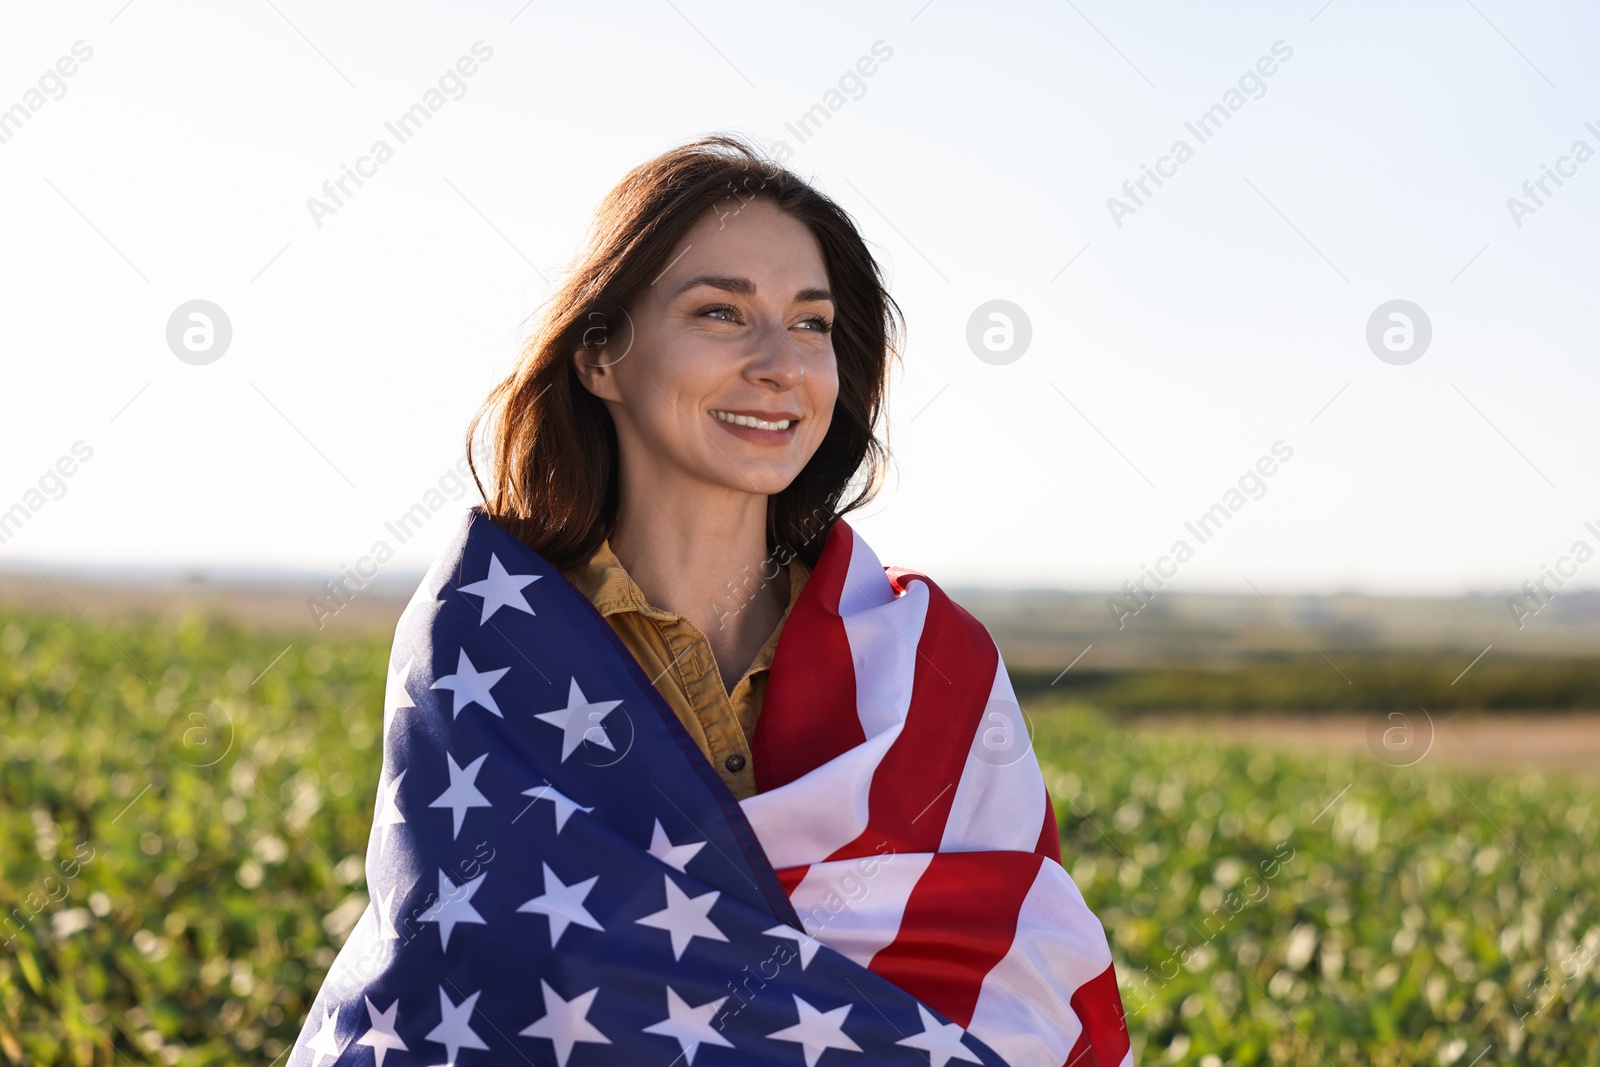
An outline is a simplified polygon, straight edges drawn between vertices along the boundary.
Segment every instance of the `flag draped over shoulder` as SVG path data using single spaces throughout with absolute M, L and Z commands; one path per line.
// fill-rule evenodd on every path
M 986 630 L 921 574 L 884 569 L 854 530 L 838 519 L 780 639 L 752 747 L 758 794 L 736 801 L 608 623 L 552 565 L 474 507 L 420 586 L 397 625 L 384 708 L 384 756 L 365 870 L 371 900 L 319 989 L 287 1067 L 568 1064 L 861 1064 L 1132 1067 L 1106 936 L 1061 865 L 1054 816 L 998 651 Z
M 757 793 L 741 803 L 808 933 L 912 994 L 982 1040 L 1015 1067 L 1116 1067 L 1133 1064 L 1117 984 L 1105 933 L 1061 863 L 1057 821 L 1009 678 L 992 635 L 924 574 L 884 566 L 857 532 L 841 519 L 832 528 L 817 566 L 785 624 L 751 745 Z M 889 856 L 863 890 L 851 871 L 862 856 Z

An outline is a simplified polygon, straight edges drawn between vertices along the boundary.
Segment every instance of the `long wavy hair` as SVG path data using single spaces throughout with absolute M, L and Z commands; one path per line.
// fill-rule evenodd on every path
M 898 358 L 905 322 L 851 217 L 832 200 L 737 137 L 715 134 L 672 149 L 632 169 L 598 206 L 587 241 L 566 279 L 551 297 L 510 374 L 495 386 L 468 425 L 466 454 L 488 514 L 560 570 L 585 563 L 615 528 L 619 503 L 616 427 L 602 401 L 582 386 L 571 357 L 581 347 L 603 358 L 607 341 L 618 334 L 632 300 L 660 274 L 687 231 L 706 212 L 732 213 L 759 197 L 806 225 L 820 246 L 835 304 L 833 339 L 840 388 L 828 432 L 813 456 L 787 487 L 767 500 L 767 548 L 774 555 L 785 549 L 814 568 L 834 519 L 873 500 L 883 482 L 889 459 L 887 443 L 876 436 L 886 403 L 889 359 Z M 481 429 L 494 469 L 486 489 L 473 457 Z

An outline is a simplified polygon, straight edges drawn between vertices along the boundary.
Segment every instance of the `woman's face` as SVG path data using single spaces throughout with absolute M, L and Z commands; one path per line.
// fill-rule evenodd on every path
M 628 482 L 665 488 L 688 479 L 745 493 L 767 495 L 785 490 L 816 451 L 827 433 L 838 392 L 837 368 L 830 332 L 835 310 L 819 245 L 805 225 L 761 198 L 730 212 L 724 205 L 707 211 L 669 256 L 667 267 L 627 309 L 630 325 L 600 348 L 577 351 L 574 362 L 587 389 L 606 401 L 615 423 Z M 750 416 L 782 427 L 736 425 L 723 416 Z

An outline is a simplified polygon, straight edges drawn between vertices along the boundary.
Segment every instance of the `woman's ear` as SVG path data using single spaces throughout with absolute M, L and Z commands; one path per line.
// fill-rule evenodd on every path
M 571 357 L 573 366 L 579 380 L 586 390 L 598 397 L 615 399 L 614 376 L 610 374 L 605 360 L 601 358 L 603 351 L 580 345 L 572 350 Z
M 618 329 L 613 329 L 609 323 L 600 321 L 585 331 L 579 344 L 571 354 L 575 371 L 586 389 L 599 398 L 620 401 L 615 374 L 611 368 L 622 361 L 632 348 L 634 333 L 631 315 L 623 311 L 624 320 Z

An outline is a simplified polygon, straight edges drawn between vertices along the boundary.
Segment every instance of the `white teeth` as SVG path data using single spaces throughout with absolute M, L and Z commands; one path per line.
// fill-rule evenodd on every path
M 774 423 L 748 416 L 731 414 L 721 411 L 713 410 L 711 414 L 723 421 L 736 424 L 749 426 L 767 430 L 784 430 L 793 424 L 793 420 L 781 420 Z

